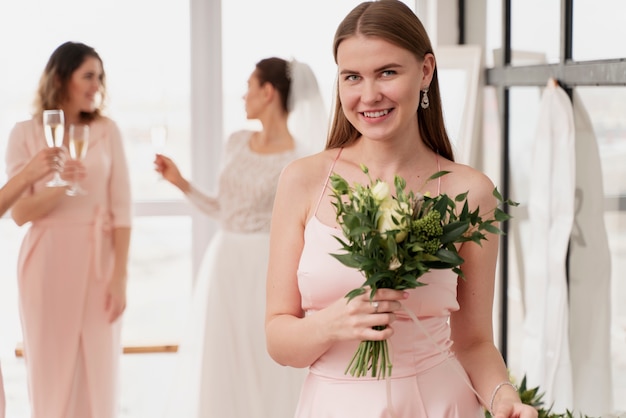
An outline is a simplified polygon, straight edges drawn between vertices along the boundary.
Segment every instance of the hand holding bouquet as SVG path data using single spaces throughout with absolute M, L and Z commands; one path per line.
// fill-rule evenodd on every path
M 432 269 L 451 269 L 462 278 L 463 273 L 460 267 L 464 260 L 458 253 L 456 244 L 472 241 L 480 245 L 481 241 L 486 239 L 485 233 L 501 234 L 502 232 L 495 224 L 511 217 L 497 206 L 489 212 L 489 218 L 479 212 L 479 207 L 470 212 L 466 192 L 458 195 L 453 199 L 444 194 L 433 197 L 405 190 L 407 181 L 397 175 L 394 180 L 395 196 L 391 192 L 391 187 L 385 182 L 371 179 L 368 185 L 357 184 L 351 185 L 339 175 L 333 174 L 330 178 L 333 202 L 338 222 L 345 238 L 336 237 L 342 247 L 343 254 L 330 254 L 348 267 L 356 268 L 364 274 L 365 280 L 362 286 L 349 292 L 346 296 L 349 300 L 369 290 L 371 299 L 379 288 L 389 288 L 397 290 L 413 289 L 425 284 L 420 281 L 421 276 Z M 364 376 L 371 370 L 371 377 L 385 377 L 391 374 L 392 366 L 388 353 L 387 340 L 381 341 L 362 341 L 346 370 L 353 376 L 359 377 Z M 500 204 L 518 205 L 510 200 L 505 201 L 495 187 L 493 194 Z M 449 173 L 442 170 L 431 176 L 427 182 Z M 367 167 L 361 166 L 363 172 L 369 175 Z M 457 205 L 462 205 L 459 212 Z

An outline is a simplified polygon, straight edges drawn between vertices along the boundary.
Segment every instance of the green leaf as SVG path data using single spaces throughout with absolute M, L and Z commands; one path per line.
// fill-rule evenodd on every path
M 510 219 L 511 217 L 512 216 L 507 213 L 498 208 L 497 207 L 494 211 L 494 219 L 499 222 L 503 222 Z
M 361 262 L 355 259 L 355 257 L 351 254 L 329 254 L 334 257 L 338 260 L 344 265 L 351 268 L 357 268 L 357 269 L 361 267 Z
M 345 296 L 348 300 L 349 301 L 355 297 L 359 296 L 365 293 L 365 289 L 361 287 L 362 288 L 357 288 L 352 290 Z
M 469 222 L 460 221 L 444 225 L 443 229 L 443 233 L 439 239 L 443 245 L 449 243 L 454 242 L 468 230 L 469 226 Z
M 439 212 L 441 214 L 441 218 L 444 219 L 447 212 L 448 206 L 451 205 L 454 207 L 454 202 L 446 195 L 440 195 L 437 197 L 439 198 L 434 200 L 434 203 L 431 209 L 431 210 L 435 210 Z
M 396 194 L 399 194 L 404 191 L 405 187 L 406 187 L 406 183 L 405 179 L 401 177 L 396 175 L 394 178 L 394 183 L 396 190 Z
M 450 173 L 450 171 L 439 171 L 429 177 L 427 181 L 430 181 L 438 178 Z
M 465 201 L 467 198 L 468 193 L 466 190 L 466 192 L 459 194 L 455 197 L 455 201 L 458 202 Z
M 465 277 L 464 273 L 461 269 L 457 267 L 453 267 L 452 270 L 454 272 L 460 277 L 463 279 L 465 279 Z
M 340 176 L 335 174 L 334 174 L 329 177 L 330 181 L 332 190 L 337 194 L 342 195 L 348 194 L 349 186 L 347 182 L 347 181 Z
M 502 233 L 502 231 L 498 228 L 490 223 L 483 223 L 479 228 L 479 230 L 485 230 L 490 233 L 498 235 Z
M 496 187 L 496 188 L 493 189 L 492 194 L 499 202 L 503 202 L 504 200 L 501 194 Z
M 460 219 L 466 219 L 470 216 L 469 211 L 469 205 L 467 200 L 465 200 L 465 202 L 463 206 L 463 208 L 460 215 L 459 216 Z
M 463 258 L 459 256 L 459 254 L 455 251 L 451 251 L 445 248 L 437 251 L 436 255 L 440 261 L 450 264 L 451 266 L 455 265 L 459 265 L 464 262 Z

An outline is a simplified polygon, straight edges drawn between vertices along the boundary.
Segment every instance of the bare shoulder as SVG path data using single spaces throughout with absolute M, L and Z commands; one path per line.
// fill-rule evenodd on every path
M 310 208 L 314 207 L 315 203 L 324 189 L 332 165 L 338 151 L 333 149 L 322 151 L 318 153 L 297 159 L 289 163 L 283 170 L 280 177 L 277 196 L 282 199 L 288 199 L 292 205 L 296 205 L 303 210 L 303 216 L 308 217 Z
M 446 161 L 442 166 L 442 170 L 450 172 L 442 177 L 442 191 L 451 196 L 455 196 L 462 193 L 468 193 L 468 200 L 472 206 L 480 205 L 481 207 L 488 204 L 493 205 L 495 198 L 492 193 L 495 187 L 493 182 L 487 175 L 480 171 L 467 165 Z
M 316 185 L 323 187 L 335 157 L 337 150 L 331 149 L 297 159 L 291 162 L 285 167 L 281 176 L 281 181 L 286 182 L 294 182 L 301 187 L 307 189 Z

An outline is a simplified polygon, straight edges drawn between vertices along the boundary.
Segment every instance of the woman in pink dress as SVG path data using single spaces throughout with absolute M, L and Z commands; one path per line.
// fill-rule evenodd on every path
M 62 148 L 54 147 L 56 148 L 47 148 L 40 151 L 14 176 L 10 178 L 7 182 L 0 190 L 0 217 L 4 214 L 26 190 L 29 187 L 36 181 L 56 170 L 60 170 L 62 166 L 63 160 Z M 2 373 L 0 368 L 0 418 L 4 418 L 6 411 L 6 401 Z
M 120 317 L 126 305 L 127 260 L 131 226 L 131 203 L 128 170 L 119 128 L 112 120 L 102 115 L 105 76 L 101 59 L 92 47 L 79 43 L 68 42 L 61 45 L 53 52 L 41 76 L 32 119 L 17 123 L 11 132 L 6 155 L 8 176 L 14 175 L 38 152 L 46 147 L 41 114 L 46 109 L 62 108 L 65 115 L 64 147 L 68 148 L 67 129 L 70 124 L 88 124 L 90 129 L 88 150 L 83 162 L 66 159 L 61 176 L 70 183 L 76 179 L 87 194 L 68 197 L 66 187 L 46 187 L 46 178 L 32 185 L 12 208 L 12 217 L 18 225 L 30 224 L 20 249 L 18 264 L 19 305 L 32 418 L 114 418 L 117 414 L 117 381 L 119 357 L 121 352 L 120 336 L 121 326 Z
M 464 281 L 450 270 L 435 270 L 421 279 L 429 285 L 406 291 L 380 289 L 371 302 L 368 292 L 347 302 L 346 293 L 362 285 L 364 278 L 358 270 L 346 267 L 329 254 L 342 251 L 335 237 L 341 237 L 327 179 L 333 171 L 350 182 L 369 183 L 360 165 L 368 166 L 371 177 L 392 184 L 397 174 L 405 179 L 409 190 L 454 196 L 469 191 L 470 207 L 493 208 L 498 203 L 492 195 L 493 184 L 485 175 L 470 167 L 456 163 L 443 121 L 435 56 L 424 27 L 408 6 L 399 0 L 382 0 L 361 3 L 342 20 L 335 34 L 334 55 L 338 68 L 336 107 L 325 151 L 299 160 L 286 167 L 280 178 L 272 217 L 267 288 L 266 334 L 269 353 L 278 363 L 298 368 L 309 367 L 295 417 L 300 418 L 424 418 L 481 418 L 487 408 L 497 417 L 536 418 L 537 410 L 522 403 L 508 377 L 505 363 L 493 342 L 492 312 L 498 237 L 490 234 L 481 246 L 469 241 L 460 248 Z M 366 340 L 388 340 L 394 370 L 389 378 L 353 377 L 345 371 L 359 343 Z M 423 185 L 433 173 L 446 170 L 449 174 Z M 373 326 L 387 326 L 377 331 Z

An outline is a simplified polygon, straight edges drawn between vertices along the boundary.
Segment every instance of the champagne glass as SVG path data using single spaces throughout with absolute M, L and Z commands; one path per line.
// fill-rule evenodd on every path
M 70 124 L 69 129 L 69 149 L 70 157 L 74 160 L 83 160 L 87 152 L 89 141 L 89 126 L 85 124 Z M 76 180 L 74 180 L 70 188 L 65 193 L 70 196 L 85 195 L 86 193 L 80 186 Z
M 63 146 L 64 128 L 64 112 L 60 109 L 55 109 L 51 110 L 43 110 L 43 122 L 44 132 L 47 144 L 50 148 Z M 53 179 L 46 183 L 46 186 L 51 187 L 62 187 L 67 185 L 68 183 L 62 179 L 58 170 L 56 170 Z

